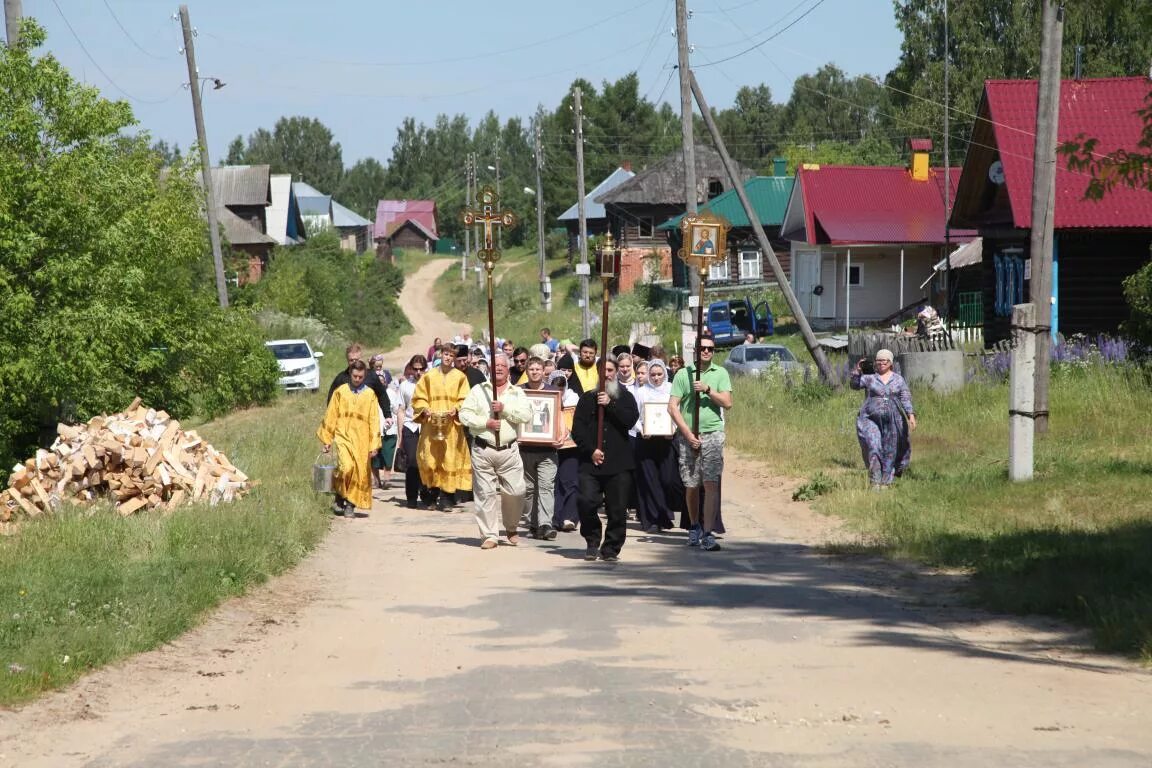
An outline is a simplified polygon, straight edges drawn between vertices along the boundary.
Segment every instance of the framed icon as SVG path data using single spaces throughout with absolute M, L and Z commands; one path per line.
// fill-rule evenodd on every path
M 530 406 L 530 417 L 528 421 L 518 426 L 519 440 L 527 444 L 550 445 L 561 439 L 565 433 L 561 410 L 561 392 L 549 390 L 524 390 Z
M 569 406 L 562 409 L 562 416 L 564 427 L 564 433 L 566 437 L 561 447 L 562 449 L 577 448 L 576 444 L 571 436 L 571 432 L 574 420 L 575 406 Z
M 667 402 L 644 402 L 641 417 L 641 430 L 644 437 L 672 437 L 675 433 L 675 425 L 669 412 Z

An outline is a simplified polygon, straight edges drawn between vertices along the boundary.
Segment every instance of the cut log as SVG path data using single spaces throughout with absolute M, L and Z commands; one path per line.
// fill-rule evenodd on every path
M 116 508 L 121 515 L 126 517 L 133 514 L 147 505 L 147 500 L 141 497 L 137 496 L 121 503 Z

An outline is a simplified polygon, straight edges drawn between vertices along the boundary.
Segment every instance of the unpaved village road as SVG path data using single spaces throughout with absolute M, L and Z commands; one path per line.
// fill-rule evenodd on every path
M 733 456 L 725 478 L 727 537 L 719 554 L 688 550 L 681 532 L 651 536 L 632 530 L 619 564 L 585 563 L 577 534 L 482 552 L 470 513 L 401 509 L 394 492 L 380 492 L 371 516 L 338 521 L 320 550 L 293 572 L 220 609 L 202 626 L 168 647 L 133 658 L 15 712 L 0 712 L 0 766 L 640 766 L 1068 768 L 1152 765 L 1152 675 L 1123 661 L 1076 650 L 1084 637 L 1053 623 L 997 617 L 957 606 L 954 577 L 875 560 L 825 558 L 814 545 L 844 536 L 833 523 L 788 500 L 791 486 L 756 463 Z

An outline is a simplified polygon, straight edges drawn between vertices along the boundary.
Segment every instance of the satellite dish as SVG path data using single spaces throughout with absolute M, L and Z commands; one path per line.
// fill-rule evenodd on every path
M 1005 176 L 1003 164 L 1000 160 L 996 160 L 989 166 L 988 173 L 988 177 L 991 182 L 997 185 L 1002 185 L 1005 180 Z

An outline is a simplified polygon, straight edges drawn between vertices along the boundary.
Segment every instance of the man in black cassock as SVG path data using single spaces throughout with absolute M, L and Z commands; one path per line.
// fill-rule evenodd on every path
M 626 538 L 627 507 L 635 464 L 628 431 L 639 419 L 639 410 L 633 395 L 616 381 L 615 363 L 609 359 L 604 362 L 605 392 L 590 391 L 581 395 L 573 418 L 572 437 L 579 451 L 579 476 L 578 507 L 580 519 L 580 532 L 586 542 L 585 561 L 595 561 L 598 556 L 605 562 L 617 561 Z M 604 437 L 602 450 L 597 444 L 598 414 L 600 404 L 604 406 Z M 597 510 L 602 503 L 605 509 L 607 524 L 603 527 Z

